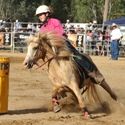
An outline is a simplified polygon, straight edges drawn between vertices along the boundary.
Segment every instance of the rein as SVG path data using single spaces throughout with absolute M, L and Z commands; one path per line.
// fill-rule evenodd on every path
M 36 69 L 40 68 L 46 64 L 48 62 L 55 58 L 55 56 L 54 56 L 50 58 L 41 65 L 38 66 L 37 64 L 38 67 Z

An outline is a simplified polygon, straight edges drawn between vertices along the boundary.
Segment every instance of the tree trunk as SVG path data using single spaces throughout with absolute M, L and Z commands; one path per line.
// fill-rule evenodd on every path
M 105 0 L 104 10 L 103 17 L 103 24 L 107 19 L 108 13 L 109 7 L 108 9 L 109 5 L 109 0 Z

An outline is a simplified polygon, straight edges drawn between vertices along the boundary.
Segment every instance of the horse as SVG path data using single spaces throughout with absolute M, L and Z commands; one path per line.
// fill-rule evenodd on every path
M 99 97 L 99 96 L 96 90 L 96 84 L 93 84 L 93 82 L 89 76 L 87 75 L 85 71 L 82 71 L 82 75 L 79 67 L 73 59 L 74 55 L 67 46 L 65 39 L 63 36 L 60 36 L 53 32 L 46 32 L 42 33 L 39 33 L 29 37 L 27 40 L 28 46 L 26 57 L 25 56 L 24 63 L 25 67 L 29 69 L 33 67 L 35 64 L 39 67 L 44 66 L 42 65 L 48 64 L 48 75 L 52 83 L 53 87 L 52 97 L 53 107 L 58 107 L 59 103 L 58 94 L 61 92 L 68 91 L 72 93 L 77 99 L 80 107 L 83 113 L 83 115 L 86 119 L 87 118 L 89 117 L 89 113 L 82 96 L 85 92 L 89 95 L 91 94 L 91 98 L 92 97 L 94 101 L 100 100 Z M 43 59 L 44 62 L 45 63 L 40 66 L 37 62 L 41 59 Z M 55 112 L 57 112 L 61 109 L 59 108 L 55 108 Z M 81 89 L 83 89 L 83 90 L 81 93 Z

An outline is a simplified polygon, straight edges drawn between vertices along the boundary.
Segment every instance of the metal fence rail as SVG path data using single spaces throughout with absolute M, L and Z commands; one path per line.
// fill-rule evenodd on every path
M 10 23 L 5 25 L 4 29 L 0 29 L 0 50 L 9 50 L 13 52 L 19 52 L 23 53 L 26 52 L 27 48 L 27 44 L 25 40 L 27 38 L 31 35 L 39 31 L 39 23 L 25 23 L 21 22 L 17 25 L 16 23 Z M 77 40 L 73 42 L 75 42 L 75 46 L 77 50 L 81 53 L 86 53 L 92 55 L 100 55 L 109 56 L 110 54 L 110 40 L 108 40 L 102 39 L 101 41 L 97 39 L 96 39 L 92 41 L 88 41 L 87 38 L 87 29 L 84 29 L 84 33 L 78 33 L 77 36 Z M 122 44 L 122 42 L 119 46 L 120 52 L 120 56 L 125 56 L 125 44 Z

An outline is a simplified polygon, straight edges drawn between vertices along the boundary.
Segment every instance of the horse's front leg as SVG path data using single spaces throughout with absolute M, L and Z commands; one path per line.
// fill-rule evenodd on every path
M 52 95 L 52 99 L 53 111 L 56 113 L 60 111 L 61 109 L 60 105 L 59 104 L 59 100 L 58 93 L 59 95 L 58 90 L 61 89 L 54 86 L 53 89 Z
M 79 105 L 83 113 L 84 118 L 87 119 L 89 118 L 89 114 L 86 106 L 85 105 L 84 101 L 79 88 L 77 84 L 74 82 L 72 82 L 70 87 L 69 85 L 70 88 L 73 92 L 78 100 Z

